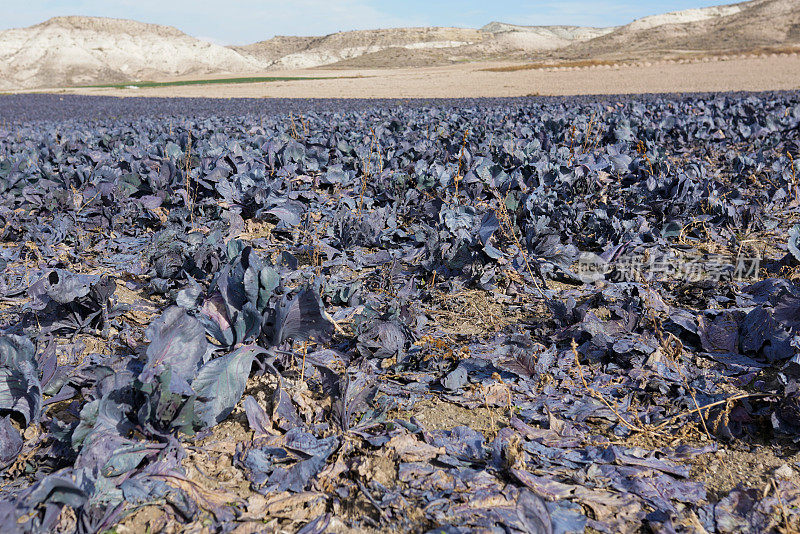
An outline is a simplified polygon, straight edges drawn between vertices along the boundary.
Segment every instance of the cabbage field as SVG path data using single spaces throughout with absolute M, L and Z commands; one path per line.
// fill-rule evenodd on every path
M 798 532 L 800 518 L 800 92 L 469 100 L 184 100 L 34 95 L 0 95 L 0 532 L 378 533 Z

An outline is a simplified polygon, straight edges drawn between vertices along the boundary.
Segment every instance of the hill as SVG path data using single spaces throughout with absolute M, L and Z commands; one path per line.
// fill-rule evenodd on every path
M 322 36 L 281 36 L 244 46 L 220 46 L 189 36 L 176 28 L 127 20 L 90 17 L 57 17 L 31 27 L 0 31 L 0 89 L 58 87 L 168 79 L 262 73 L 268 71 L 324 67 L 330 69 L 366 69 L 439 66 L 467 62 L 501 60 L 529 64 L 557 64 L 564 61 L 605 62 L 666 59 L 800 48 L 800 3 L 796 0 L 751 0 L 743 3 L 674 12 L 641 18 L 623 26 L 603 28 L 571 26 L 526 26 L 503 22 L 492 22 L 479 29 L 442 27 L 400 28 L 343 32 Z

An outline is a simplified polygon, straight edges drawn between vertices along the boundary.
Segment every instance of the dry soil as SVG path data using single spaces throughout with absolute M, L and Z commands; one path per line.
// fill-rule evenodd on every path
M 487 70 L 515 66 L 508 63 L 467 63 L 453 66 L 397 69 L 328 70 L 314 69 L 257 73 L 252 75 L 282 76 L 337 77 L 333 79 L 259 83 L 176 86 L 131 89 L 103 88 L 51 89 L 46 92 L 56 92 L 121 96 L 181 97 L 322 98 L 437 98 L 460 97 L 512 97 L 516 96 L 688 92 L 800 90 L 800 56 L 796 54 L 774 54 L 754 57 L 706 58 L 690 63 L 666 61 L 584 67 L 564 67 L 503 71 Z

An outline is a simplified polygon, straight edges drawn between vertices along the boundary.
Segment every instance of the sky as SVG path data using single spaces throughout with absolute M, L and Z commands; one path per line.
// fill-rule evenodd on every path
M 625 24 L 636 18 L 671 11 L 718 5 L 725 0 L 678 0 L 668 1 L 646 0 L 606 0 L 602 1 L 574 0 L 559 1 L 549 0 L 524 1 L 506 0 L 409 0 L 85 0 L 0 0 L 0 28 L 15 28 L 33 25 L 54 16 L 71 15 L 115 17 L 173 26 L 191 35 L 221 44 L 245 44 L 267 39 L 277 35 L 322 35 L 347 30 L 418 26 L 449 26 L 478 28 L 492 21 L 498 21 L 524 25 L 612 26 Z

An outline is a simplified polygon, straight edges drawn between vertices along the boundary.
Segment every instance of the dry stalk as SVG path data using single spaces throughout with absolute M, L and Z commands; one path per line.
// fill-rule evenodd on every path
M 323 317 L 332 323 L 337 333 L 338 333 L 344 337 L 348 337 L 349 334 L 342 328 L 341 324 L 331 317 L 327 312 L 323 310 Z M 347 320 L 343 321 L 345 324 L 350 321 L 349 317 Z
M 668 338 L 665 340 L 662 332 L 656 321 L 656 333 L 667 357 L 671 362 L 681 378 L 684 386 L 689 392 L 699 416 L 704 430 L 710 440 L 713 439 L 708 429 L 705 418 L 697 400 L 694 389 L 689 385 L 678 361 L 683 351 L 683 346 L 681 341 L 673 334 L 668 332 Z
M 88 201 L 83 201 L 82 195 L 74 186 L 70 186 L 72 190 L 73 196 L 73 201 L 80 199 L 79 205 L 76 205 L 76 214 L 81 213 L 82 209 L 96 199 L 101 193 L 99 191 L 92 197 Z M 78 204 L 78 202 L 75 203 Z
M 652 163 L 647 154 L 646 148 L 643 141 L 639 140 L 637 142 L 637 150 L 647 163 L 649 168 L 649 172 L 651 176 L 654 176 L 654 171 Z
M 501 384 L 505 390 L 507 397 L 507 405 L 510 414 L 513 407 L 513 398 L 512 394 L 511 389 L 503 380 L 499 373 L 492 373 L 492 379 L 493 379 Z
M 683 346 L 681 341 L 673 334 L 668 331 L 666 339 L 663 333 L 659 319 L 656 316 L 652 306 L 648 306 L 656 335 L 667 359 L 672 365 L 680 377 L 684 387 L 689 392 L 696 409 L 688 413 L 698 412 L 704 430 L 709 440 L 713 439 L 706 423 L 706 419 L 696 397 L 695 390 L 689 384 L 683 372 L 679 363 L 679 359 L 683 351 Z M 650 289 L 645 280 L 644 285 Z
M 625 419 L 620 413 L 601 393 L 590 386 L 585 378 L 577 349 L 577 344 L 573 338 L 571 345 L 572 351 L 574 356 L 579 376 L 584 387 L 592 396 L 598 399 L 615 414 L 620 421 L 628 428 L 632 431 L 646 433 L 650 431 L 646 428 L 635 425 Z
M 570 160 L 569 165 L 571 166 L 573 163 L 575 154 L 574 151 L 575 136 L 576 128 L 574 124 L 572 124 L 570 130 Z
M 376 137 L 373 129 L 370 129 L 370 133 L 372 138 L 370 145 L 370 150 L 366 162 L 362 162 L 362 166 L 361 187 L 359 197 L 358 212 L 360 217 L 363 211 L 363 200 L 368 178 L 371 176 L 371 162 L 376 143 Z
M 536 277 L 529 261 L 528 256 L 519 239 L 516 235 L 513 224 L 508 214 L 505 201 L 501 196 L 499 192 L 494 185 L 490 185 L 491 189 L 499 206 L 494 211 L 500 223 L 502 232 L 518 249 L 522 255 L 525 266 L 534 286 L 544 300 L 549 300 L 542 289 L 537 282 Z M 542 281 L 547 289 L 546 283 L 543 279 Z
M 481 383 L 480 388 L 481 395 L 483 396 L 484 404 L 487 410 L 489 416 L 490 422 L 490 431 L 495 430 L 496 426 L 493 413 L 489 405 L 488 401 L 487 388 Z
M 747 398 L 760 397 L 769 396 L 766 394 L 743 394 L 745 393 L 735 395 L 723 400 L 710 403 L 698 408 L 687 410 L 670 417 L 662 422 L 653 429 L 659 430 L 674 421 L 684 416 L 693 414 L 694 413 L 701 413 L 702 410 L 708 410 L 711 408 L 725 404 L 726 406 L 735 401 Z
M 599 122 L 597 125 L 595 137 L 592 141 L 589 146 L 589 150 L 595 150 L 599 144 L 601 139 L 602 131 L 601 126 L 600 128 Z
M 684 226 L 682 228 L 677 241 L 681 244 L 686 244 L 686 235 L 689 229 L 696 225 L 701 225 L 706 236 L 710 235 L 706 225 L 706 222 L 701 220 L 692 220 Z
M 290 134 L 293 139 L 298 140 L 299 136 L 297 131 L 294 117 L 292 112 L 290 112 L 291 131 Z
M 370 149 L 367 160 L 366 165 L 366 172 L 367 176 L 371 176 L 372 166 L 372 161 L 374 153 L 375 153 L 376 147 L 377 138 L 374 131 L 374 127 L 370 129 L 371 140 L 370 145 Z
M 794 158 L 791 153 L 792 152 L 787 151 L 787 156 L 789 160 L 790 164 L 791 174 L 791 181 L 793 192 L 794 190 L 795 203 L 800 203 L 800 191 L 798 191 L 797 179 L 796 175 L 796 171 L 794 163 Z
M 592 131 L 594 126 L 596 116 L 595 112 L 592 112 L 589 124 L 588 123 L 587 131 L 585 135 L 582 151 L 585 153 L 588 149 Z
M 323 224 L 321 220 L 319 221 L 314 221 L 313 226 L 313 232 L 310 233 L 310 237 L 312 250 L 312 264 L 315 268 L 317 277 L 321 276 L 322 262 L 320 242 L 321 242 L 320 235 L 327 229 L 327 222 Z M 314 213 L 313 215 L 318 217 L 321 219 L 322 214 Z M 312 214 L 309 214 L 309 219 L 313 219 Z
M 191 132 L 188 132 L 187 146 L 186 150 L 184 167 L 185 179 L 186 200 L 192 226 L 194 225 L 193 213 L 194 209 L 194 201 L 192 196 L 190 172 L 191 170 Z
M 22 247 L 23 251 L 26 247 L 29 249 L 35 254 L 37 264 L 44 263 L 44 259 L 38 247 L 34 242 L 30 241 L 26 241 Z M 30 285 L 30 276 L 31 270 L 29 267 L 29 263 L 30 254 L 25 254 L 25 286 Z
M 781 531 L 786 534 L 796 534 L 798 531 L 791 526 L 788 514 L 777 483 L 775 478 L 771 479 L 771 484 L 773 487 L 775 492 L 775 496 L 777 497 L 781 514 L 781 518 L 784 526 Z
M 308 341 L 306 340 L 303 345 L 302 354 L 303 354 L 301 370 L 300 382 L 302 383 L 304 380 L 304 374 L 306 362 L 307 351 L 308 345 Z
M 454 199 L 457 200 L 458 194 L 459 182 L 463 179 L 462 172 L 462 161 L 467 139 L 470 132 L 468 128 L 464 134 L 461 146 L 459 153 L 458 164 L 456 175 L 454 179 L 455 187 L 455 192 Z

